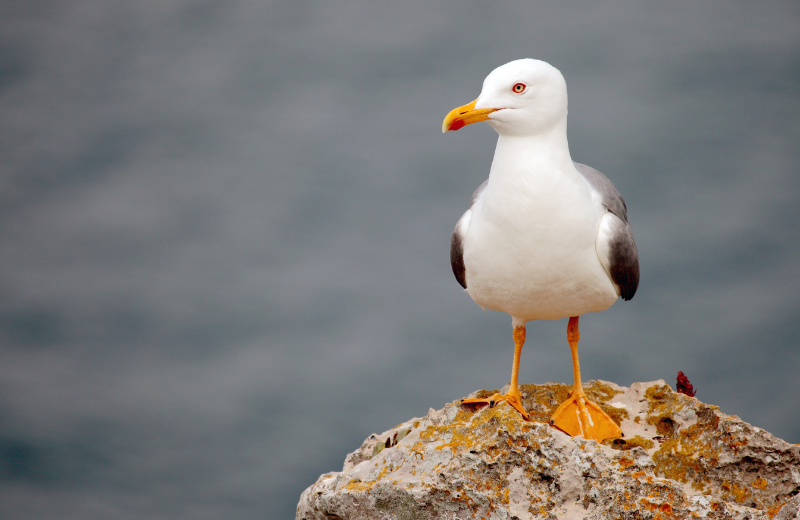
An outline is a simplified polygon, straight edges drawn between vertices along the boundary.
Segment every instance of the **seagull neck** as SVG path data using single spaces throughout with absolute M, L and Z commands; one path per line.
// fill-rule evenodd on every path
M 569 176 L 573 173 L 578 176 L 570 155 L 566 130 L 566 121 L 534 134 L 501 134 L 498 140 L 495 155 L 495 162 L 499 159 L 504 162 L 503 158 L 512 158 L 519 165 L 540 165 L 547 164 L 555 167 Z

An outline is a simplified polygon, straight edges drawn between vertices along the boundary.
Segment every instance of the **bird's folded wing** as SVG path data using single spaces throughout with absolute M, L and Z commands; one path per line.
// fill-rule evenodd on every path
M 488 178 L 476 189 L 471 198 L 469 208 L 462 216 L 456 224 L 451 240 L 451 248 L 450 252 L 451 266 L 456 279 L 463 288 L 467 289 L 466 278 L 466 270 L 463 258 L 463 245 L 464 237 L 468 228 L 472 213 L 472 208 L 478 200 L 480 200 L 484 194 L 488 183 Z
M 638 287 L 639 279 L 639 271 L 638 252 L 630 224 L 627 217 L 627 209 L 624 200 L 611 181 L 598 171 L 586 165 L 575 163 L 576 169 L 587 181 L 599 196 L 602 204 L 608 211 L 601 219 L 596 240 L 596 250 L 601 263 L 618 290 L 620 296 L 625 300 L 630 300 L 634 295 Z

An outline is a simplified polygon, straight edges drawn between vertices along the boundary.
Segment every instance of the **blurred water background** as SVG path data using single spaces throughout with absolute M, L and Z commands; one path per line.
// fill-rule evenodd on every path
M 508 381 L 513 350 L 508 316 L 480 310 L 459 287 L 449 268 L 449 237 L 472 192 L 487 176 L 496 137 L 486 124 L 442 136 L 440 124 L 448 110 L 477 98 L 483 79 L 494 67 L 523 56 L 547 60 L 565 73 L 570 95 L 569 136 L 573 158 L 605 172 L 626 198 L 641 257 L 642 279 L 635 300 L 581 320 L 583 379 L 607 379 L 623 385 L 662 378 L 674 385 L 676 372 L 683 369 L 704 399 L 791 442 L 800 442 L 800 295 L 800 3 L 783 1 L 565 2 L 239 0 L 41 1 L 5 0 L 0 7 L 0 517 L 12 519 L 292 519 L 299 494 L 322 473 L 340 470 L 344 456 L 368 436 L 480 388 L 499 388 Z M 521 383 L 572 382 L 565 321 L 530 323 L 521 370 Z

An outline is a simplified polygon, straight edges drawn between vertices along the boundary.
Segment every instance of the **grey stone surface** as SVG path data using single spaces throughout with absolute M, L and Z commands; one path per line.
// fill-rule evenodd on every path
M 795 495 L 792 499 L 787 502 L 777 513 L 774 518 L 774 520 L 796 520 L 800 519 L 800 495 Z
M 535 420 L 526 422 L 506 404 L 473 410 L 454 402 L 366 439 L 360 448 L 347 456 L 342 471 L 322 475 L 299 499 L 297 520 L 372 519 L 454 519 L 477 518 L 506 519 L 655 519 L 660 518 L 795 519 L 800 508 L 800 445 L 791 444 L 695 398 L 673 392 L 662 380 L 623 387 L 595 380 L 586 385 L 587 394 L 619 423 L 626 437 L 602 443 L 569 436 L 547 424 L 548 415 L 569 392 L 570 386 L 555 384 L 522 386 L 523 402 Z

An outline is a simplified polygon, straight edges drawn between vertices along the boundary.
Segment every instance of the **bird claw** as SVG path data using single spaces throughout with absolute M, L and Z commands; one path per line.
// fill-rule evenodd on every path
M 506 402 L 519 412 L 525 420 L 530 420 L 530 415 L 525 410 L 522 405 L 520 395 L 511 393 L 507 394 L 501 394 L 497 393 L 487 398 L 473 398 L 460 400 L 462 405 L 471 406 L 482 406 L 487 405 L 492 408 L 501 403 Z

